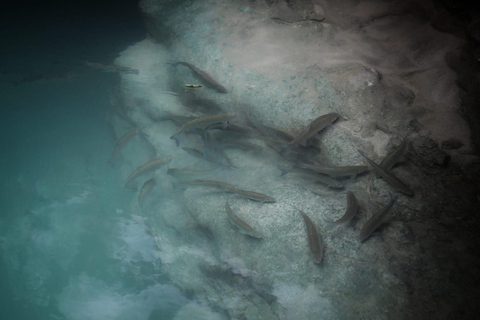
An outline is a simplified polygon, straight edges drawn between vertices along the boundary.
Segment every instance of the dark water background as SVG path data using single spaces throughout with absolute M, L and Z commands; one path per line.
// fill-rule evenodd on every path
M 107 165 L 115 142 L 106 116 L 109 111 L 109 94 L 114 79 L 114 75 L 85 67 L 83 60 L 111 65 L 118 53 L 146 36 L 136 1 L 92 3 L 84 2 L 34 2 L 5 5 L 2 9 L 0 59 L 0 108 L 0 319 L 169 319 L 185 300 L 164 274 L 153 242 L 142 219 L 129 213 L 130 204 L 134 194 L 124 189 L 118 166 Z M 51 73 L 74 73 L 75 77 L 20 83 L 22 79 Z

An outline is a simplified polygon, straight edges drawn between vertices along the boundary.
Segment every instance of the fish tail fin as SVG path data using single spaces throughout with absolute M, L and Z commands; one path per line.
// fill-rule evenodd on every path
M 185 181 L 183 185 L 182 182 L 177 181 L 173 181 L 171 182 L 173 189 L 179 190 L 177 189 L 183 190 L 187 188 L 186 182 Z
M 175 141 L 177 147 L 179 147 L 180 143 L 178 135 L 178 133 L 177 133 L 173 135 L 169 138 Z
M 138 129 L 138 133 L 139 133 L 145 136 L 145 137 L 149 137 L 151 136 L 143 131 L 144 130 Z
M 136 187 L 131 180 L 129 180 L 124 183 L 124 187 L 131 190 L 136 190 Z
M 222 130 L 228 129 L 227 128 L 229 124 L 229 121 L 227 120 L 222 122 L 221 121 L 221 126 Z
M 325 222 L 324 230 L 326 231 L 330 231 L 338 227 L 340 225 L 334 221 L 328 220 L 323 221 Z
M 279 176 L 283 176 L 289 172 L 287 166 L 285 166 L 277 165 L 277 168 L 281 171 L 281 175 Z
M 280 147 L 279 153 L 282 155 L 287 151 L 290 146 L 290 143 L 286 143 Z
M 398 195 L 397 193 L 393 193 L 393 194 L 390 192 L 388 192 L 390 197 L 391 201 L 394 202 L 398 199 Z

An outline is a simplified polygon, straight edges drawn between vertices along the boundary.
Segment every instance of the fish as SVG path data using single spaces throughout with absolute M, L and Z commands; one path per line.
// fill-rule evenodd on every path
M 179 143 L 178 135 L 181 133 L 186 132 L 199 127 L 204 127 L 208 125 L 213 123 L 224 122 L 232 118 L 236 117 L 236 114 L 229 113 L 225 114 L 207 115 L 198 117 L 189 121 L 185 122 L 175 134 L 170 137 L 170 139 L 175 140 L 178 147 Z
M 247 151 L 251 150 L 256 152 L 260 152 L 262 149 L 262 147 L 256 144 L 250 142 L 244 139 L 233 139 L 221 143 L 219 147 L 223 150 L 226 149 L 230 149 L 228 148 L 247 150 Z
M 295 136 L 278 128 L 272 126 L 264 125 L 262 127 L 263 132 L 261 133 L 267 133 L 267 136 L 274 137 L 276 140 L 281 141 L 290 141 L 296 138 L 295 137 Z
M 197 177 L 199 176 L 208 174 L 212 172 L 212 170 L 189 170 L 177 168 L 169 168 L 166 173 L 174 177 L 179 180 L 189 180 L 193 178 L 191 177 Z
M 347 207 L 345 212 L 343 216 L 339 219 L 333 222 L 333 223 L 337 224 L 342 223 L 346 223 L 350 221 L 355 215 L 357 211 L 358 207 L 358 203 L 356 198 L 353 192 L 349 191 L 347 193 Z
M 141 205 L 142 207 L 146 195 L 147 195 L 151 192 L 152 192 L 154 185 L 155 187 L 156 181 L 155 183 L 155 178 L 151 178 L 144 183 L 139 193 L 138 198 L 138 202 L 141 208 Z
M 224 123 L 218 122 L 219 123 L 214 123 L 205 127 L 205 130 L 220 130 L 225 131 L 230 134 L 233 135 L 239 135 L 243 136 L 252 134 L 252 129 L 250 128 L 239 126 L 229 122 L 227 126 L 224 125 Z
M 206 72 L 187 62 L 179 61 L 175 61 L 177 62 L 171 62 L 170 64 L 174 66 L 178 65 L 179 64 L 183 65 L 189 68 L 198 79 L 203 82 L 206 86 L 215 90 L 218 92 L 223 93 L 227 93 L 228 91 L 227 89 L 215 80 Z
M 237 114 L 231 113 L 226 113 L 226 114 L 204 115 L 188 121 L 181 126 L 177 133 L 185 132 L 193 128 L 203 127 L 213 123 L 217 123 L 222 122 L 228 120 L 237 116 Z
M 192 88 L 200 88 L 204 86 L 201 85 L 189 84 L 185 84 L 185 87 Z
M 155 170 L 168 163 L 172 160 L 172 157 L 168 156 L 166 157 L 158 158 L 154 160 L 150 161 L 139 167 L 133 172 L 130 175 L 126 180 L 124 185 L 128 187 L 135 178 L 149 171 Z
M 264 194 L 257 192 L 240 189 L 237 188 L 232 186 L 227 186 L 226 189 L 232 192 L 240 195 L 248 199 L 261 202 L 264 203 L 275 203 L 276 201 L 274 198 Z
M 228 200 L 225 205 L 226 211 L 231 223 L 233 224 L 240 229 L 240 232 L 255 238 L 260 239 L 262 238 L 262 235 L 259 233 L 248 224 L 242 220 L 236 215 L 235 215 L 232 210 L 228 202 Z
M 217 157 L 213 156 L 213 157 L 208 154 L 210 153 L 203 152 L 197 149 L 193 148 L 186 147 L 182 147 L 183 150 L 189 154 L 193 156 L 213 163 L 219 166 L 227 168 L 234 168 L 234 166 L 233 165 L 229 163 L 229 160 L 222 154 L 220 154 L 219 153 Z M 220 161 L 222 160 L 218 157 L 219 156 L 223 156 L 224 161 Z
M 226 189 L 230 188 L 234 188 L 234 186 L 230 184 L 224 182 L 213 180 L 198 179 L 196 180 L 190 181 L 182 184 L 190 186 L 196 186 L 200 185 L 207 186 L 216 187 Z
M 267 195 L 260 193 L 236 188 L 234 185 L 219 181 L 211 180 L 198 179 L 188 182 L 184 183 L 184 185 L 193 186 L 197 185 L 201 185 L 221 188 L 227 191 L 241 195 L 251 200 L 258 201 L 265 203 L 273 203 L 277 201 L 275 199 Z
M 106 65 L 98 63 L 88 62 L 90 61 L 84 61 L 84 65 L 106 72 L 121 72 L 138 75 L 139 74 L 139 70 L 127 67 L 115 65 Z
M 368 170 L 368 166 L 351 166 L 329 167 L 324 167 L 311 164 L 297 162 L 293 167 L 306 169 L 333 177 L 338 178 L 344 177 L 355 176 L 364 172 Z
M 362 242 L 366 240 L 384 221 L 385 216 L 390 210 L 398 198 L 398 197 L 399 196 L 390 194 L 391 199 L 388 205 L 372 216 L 365 224 L 362 228 L 359 237 L 360 242 Z
M 328 176 L 320 173 L 313 172 L 310 170 L 302 168 L 286 166 L 287 165 L 277 165 L 277 166 L 281 171 L 281 176 L 282 176 L 290 172 L 293 172 L 300 173 L 305 176 L 309 178 L 313 178 L 316 182 L 319 182 L 332 188 L 340 189 L 344 187 L 343 183 Z
M 299 144 L 304 146 L 306 141 L 314 136 L 319 132 L 329 125 L 336 121 L 340 116 L 338 113 L 330 113 L 321 116 L 312 121 L 304 130 L 291 141 L 288 144 L 288 146 L 293 146 Z
M 320 264 L 322 260 L 323 256 L 323 245 L 321 239 L 315 226 L 309 217 L 302 211 L 297 209 L 302 216 L 304 220 L 306 227 L 308 241 L 309 247 L 314 259 L 315 264 Z
M 401 144 L 385 157 L 379 165 L 379 166 L 385 170 L 388 170 L 392 168 L 400 159 L 405 152 L 407 148 L 408 143 L 406 139 L 404 139 Z
M 75 73 L 73 72 L 63 73 L 55 72 L 53 73 L 47 73 L 33 76 L 25 77 L 18 81 L 13 81 L 14 86 L 15 85 L 19 85 L 24 83 L 37 82 L 49 81 L 58 80 L 64 80 L 79 76 Z
M 140 132 L 140 128 L 134 128 L 130 130 L 129 130 L 118 139 L 115 145 L 112 156 L 109 162 L 113 162 L 114 160 L 117 156 L 120 150 L 126 143 L 127 142 L 138 133 Z
M 398 191 L 405 194 L 405 195 L 412 196 L 414 195 L 414 192 L 404 183 L 400 180 L 394 175 L 392 173 L 388 172 L 366 156 L 364 152 L 361 150 L 357 150 L 368 162 L 372 167 L 377 174 L 378 174 Z
M 154 121 L 172 121 L 176 124 L 181 126 L 188 122 L 189 121 L 196 119 L 198 117 L 192 116 L 187 116 L 174 114 L 170 112 L 166 111 L 163 115 L 158 116 L 154 116 L 152 115 L 149 117 Z

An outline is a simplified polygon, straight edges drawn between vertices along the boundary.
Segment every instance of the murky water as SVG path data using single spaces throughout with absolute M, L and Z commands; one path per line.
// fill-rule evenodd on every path
M 114 141 L 105 118 L 109 107 L 108 97 L 111 75 L 85 71 L 73 79 L 27 83 L 17 86 L 3 85 L 2 94 L 10 110 L 2 120 L 2 167 L 1 203 L 2 293 L 7 319 L 57 318 L 63 319 L 147 319 L 154 312 L 168 318 L 186 301 L 177 289 L 169 284 L 158 258 L 158 252 L 142 218 L 130 214 L 129 205 L 134 194 L 123 187 L 118 164 L 111 166 L 107 162 L 111 155 Z
M 117 54 L 112 48 L 119 46 L 127 47 L 131 34 L 122 39 L 121 33 L 103 39 L 105 47 L 62 42 L 62 55 L 52 39 L 50 49 L 44 37 L 47 33 L 52 37 L 65 39 L 73 30 L 45 26 L 37 34 L 37 54 L 33 54 L 26 44 L 10 39 L 11 49 L 9 64 L 3 66 L 0 87 L 2 114 L 0 121 L 0 145 L 2 152 L 0 159 L 0 319 L 170 319 L 186 301 L 178 289 L 169 283 L 158 257 L 158 252 L 142 218 L 130 214 L 130 204 L 134 194 L 123 187 L 118 163 L 112 166 L 108 164 L 115 142 L 106 117 L 109 111 L 109 95 L 114 75 L 83 67 L 80 58 L 102 59 L 106 62 Z M 68 75 L 20 83 L 24 79 L 59 70 Z M 93 37 L 102 38 L 99 34 L 108 35 L 105 25 Z M 88 32 L 95 31 L 91 25 L 82 37 L 89 40 Z

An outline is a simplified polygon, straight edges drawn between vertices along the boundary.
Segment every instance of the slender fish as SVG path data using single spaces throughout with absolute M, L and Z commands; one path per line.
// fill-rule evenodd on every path
M 139 193 L 138 198 L 138 202 L 140 206 L 140 208 L 143 204 L 145 198 L 153 189 L 155 185 L 155 178 L 151 178 L 144 183 Z
M 201 116 L 186 122 L 181 127 L 177 133 L 185 132 L 193 128 L 197 128 L 200 126 L 205 126 L 209 124 L 221 122 L 225 121 L 232 118 L 236 117 L 236 114 L 228 113 L 224 114 L 208 115 Z
M 306 141 L 311 138 L 326 127 L 336 121 L 340 116 L 338 113 L 331 113 L 329 114 L 323 115 L 317 118 L 310 123 L 303 131 L 290 142 L 288 144 L 289 146 L 293 146 L 297 144 L 304 145 Z
M 184 183 L 184 185 L 193 186 L 197 185 L 201 185 L 215 187 L 222 188 L 227 191 L 238 194 L 242 196 L 251 200 L 258 201 L 265 203 L 273 203 L 277 201 L 273 198 L 264 194 L 252 191 L 245 190 L 239 189 L 232 185 L 221 181 L 209 180 L 199 179 Z
M 347 193 L 347 208 L 343 216 L 339 219 L 333 222 L 337 224 L 342 223 L 346 223 L 350 221 L 355 215 L 357 211 L 358 207 L 358 203 L 356 198 L 353 192 L 349 191 Z
M 229 206 L 228 200 L 225 205 L 226 211 L 231 223 L 233 224 L 240 229 L 240 232 L 255 238 L 260 239 L 262 238 L 261 234 L 259 233 L 255 230 L 249 225 L 245 222 L 236 216 L 231 209 L 230 204 Z
M 414 192 L 404 183 L 400 180 L 394 175 L 392 173 L 388 172 L 366 156 L 364 152 L 360 150 L 357 150 L 369 163 L 377 174 L 379 174 L 382 178 L 393 186 L 396 190 L 405 194 L 409 196 L 413 196 Z
M 243 139 L 233 139 L 221 143 L 219 147 L 223 150 L 224 149 L 234 148 L 235 149 L 241 149 L 249 151 L 251 150 L 257 152 L 261 151 L 262 147 L 251 142 Z
M 210 124 L 215 123 L 221 122 L 225 123 L 228 120 L 236 116 L 236 114 L 218 114 L 214 115 L 207 115 L 198 117 L 189 121 L 185 122 L 175 134 L 169 138 L 176 141 L 177 147 L 179 144 L 178 135 L 181 133 L 191 131 L 189 130 L 195 129 L 199 127 L 204 127 Z M 228 125 L 224 124 L 224 128 Z
M 47 73 L 33 76 L 25 77 L 18 81 L 11 82 L 15 85 L 19 85 L 24 83 L 35 82 L 51 81 L 56 80 L 63 80 L 70 79 L 77 76 L 77 74 L 73 72 L 65 73 L 58 73 L 54 72 L 56 73 Z
M 314 262 L 317 264 L 321 263 L 323 255 L 323 245 L 320 237 L 315 226 L 309 217 L 302 211 L 297 209 L 303 217 L 306 227 L 306 228 L 310 250 L 313 254 Z
M 153 121 L 172 121 L 181 126 L 188 122 L 196 119 L 198 117 L 192 116 L 187 116 L 175 114 L 172 113 L 167 111 L 163 115 L 157 116 L 149 116 L 151 117 Z
M 168 163 L 172 160 L 172 157 L 168 156 L 168 157 L 159 158 L 146 163 L 143 165 L 139 167 L 133 172 L 130 175 L 126 180 L 124 185 L 128 187 L 133 180 L 140 175 L 150 171 L 155 170 Z
M 401 144 L 385 157 L 382 161 L 379 166 L 385 170 L 388 170 L 392 168 L 400 159 L 405 152 L 406 149 L 408 144 L 406 139 L 404 139 Z
M 114 160 L 117 156 L 119 152 L 128 141 L 132 138 L 138 133 L 140 132 L 140 128 L 134 128 L 130 130 L 129 130 L 118 139 L 114 148 L 112 156 L 109 162 L 113 162 Z
M 179 180 L 190 180 L 195 177 L 200 177 L 198 176 L 206 175 L 212 172 L 212 170 L 189 170 L 177 168 L 169 168 L 166 173 L 174 177 Z
M 360 233 L 359 240 L 362 242 L 366 240 L 384 221 L 383 219 L 385 216 L 390 210 L 396 201 L 398 197 L 397 195 L 392 196 L 390 193 L 391 199 L 390 203 L 378 212 L 371 217 L 365 224 L 362 228 Z
M 220 84 L 215 80 L 206 72 L 202 70 L 187 62 L 180 61 L 169 63 L 175 66 L 179 64 L 183 65 L 189 68 L 199 80 L 201 80 L 206 86 L 211 88 L 221 93 L 227 93 L 228 91 L 225 87 Z
M 234 167 L 231 163 L 230 165 L 228 158 L 225 157 L 224 154 L 219 154 L 217 153 L 218 156 L 212 156 L 208 153 L 206 153 L 194 148 L 183 147 L 182 149 L 189 154 L 193 156 L 210 162 L 223 167 L 229 168 L 233 168 Z M 223 156 L 223 161 L 219 156 Z
M 234 188 L 234 186 L 230 184 L 224 182 L 212 180 L 198 179 L 196 180 L 195 180 L 184 183 L 184 185 L 192 186 L 196 186 L 200 185 L 207 186 L 216 187 L 225 189 Z
M 86 65 L 93 68 L 101 70 L 105 72 L 123 72 L 133 74 L 139 74 L 139 70 L 127 67 L 115 65 L 106 65 L 98 63 L 93 63 L 88 61 L 84 61 L 85 65 Z
M 299 173 L 309 178 L 313 178 L 316 182 L 319 182 L 332 188 L 339 189 L 340 189 L 344 187 L 343 183 L 328 176 L 320 173 L 313 172 L 310 170 L 302 168 L 296 167 L 291 167 L 284 165 L 277 165 L 277 166 L 281 171 L 281 177 L 289 172 L 294 172 Z
M 355 176 L 366 171 L 369 168 L 366 166 L 352 166 L 330 167 L 325 167 L 304 163 L 295 163 L 294 167 L 306 169 L 323 174 L 336 178 Z
M 251 200 L 258 201 L 264 203 L 275 203 L 276 201 L 274 198 L 264 194 L 252 191 L 244 190 L 236 188 L 232 186 L 227 186 L 226 189 L 232 192 L 240 195 Z

